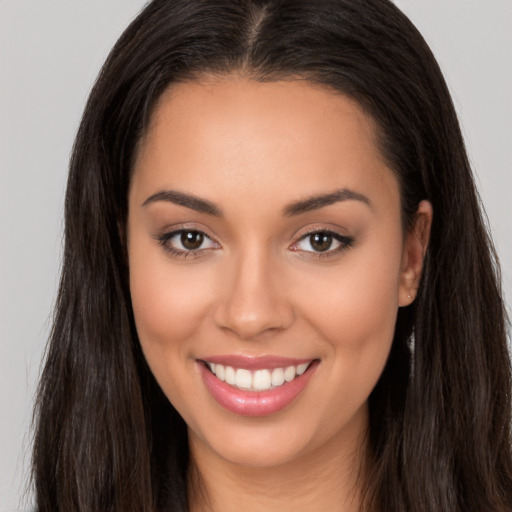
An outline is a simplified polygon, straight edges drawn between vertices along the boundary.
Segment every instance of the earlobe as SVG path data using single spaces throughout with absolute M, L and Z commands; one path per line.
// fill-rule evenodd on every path
M 398 305 L 401 307 L 410 305 L 414 300 L 417 294 L 422 271 L 424 258 L 428 247 L 433 216 L 433 209 L 431 204 L 428 200 L 424 200 L 419 203 L 413 224 L 406 236 L 402 258 L 402 262 L 399 291 L 399 301 Z

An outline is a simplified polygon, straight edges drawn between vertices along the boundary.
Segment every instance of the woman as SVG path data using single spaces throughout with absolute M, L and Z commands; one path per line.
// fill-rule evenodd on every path
M 458 123 L 445 83 L 429 49 L 409 21 L 388 1 L 160 1 L 152 1 L 117 42 L 89 99 L 73 152 L 66 202 L 66 242 L 62 278 L 54 326 L 39 395 L 33 467 L 39 510 L 238 510 L 499 511 L 512 509 L 512 477 L 510 431 L 510 374 L 505 319 L 492 248 L 483 223 Z

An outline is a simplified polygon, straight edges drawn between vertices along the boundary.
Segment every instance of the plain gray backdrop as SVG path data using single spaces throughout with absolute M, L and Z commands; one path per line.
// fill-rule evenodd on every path
M 51 312 L 56 292 L 60 261 L 63 201 L 68 159 L 85 100 L 104 59 L 120 33 L 146 2 L 141 0 L 0 0 L 0 433 L 0 512 L 29 510 L 31 501 L 30 493 L 23 499 L 30 453 L 30 422 L 33 396 L 45 344 L 51 322 Z M 502 263 L 506 295 L 510 304 L 512 295 L 512 0 L 397 0 L 398 4 L 419 28 L 437 56 L 453 95 L 491 229 Z

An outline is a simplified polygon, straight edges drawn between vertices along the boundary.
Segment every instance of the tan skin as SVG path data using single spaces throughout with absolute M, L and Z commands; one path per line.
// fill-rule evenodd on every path
M 358 511 L 360 504 L 358 473 L 365 455 L 365 434 L 368 424 L 367 400 L 382 371 L 390 349 L 398 309 L 411 303 L 417 290 L 432 219 L 432 206 L 426 201 L 419 203 L 416 224 L 406 233 L 401 223 L 398 181 L 377 150 L 374 124 L 351 99 L 304 81 L 259 83 L 235 75 L 175 85 L 162 96 L 139 150 L 129 194 L 128 243 L 131 294 L 137 328 L 145 357 L 160 386 L 188 424 L 191 459 L 210 501 L 205 506 L 190 477 L 189 494 L 192 511 Z M 255 418 L 230 413 L 212 398 L 198 372 L 198 359 L 222 354 L 271 355 L 319 360 L 319 365 L 298 398 L 277 413 Z M 169 189 L 213 203 L 221 214 L 216 215 L 162 198 L 147 201 L 153 195 Z M 324 196 L 343 190 L 339 199 L 296 214 L 284 213 L 288 206 L 313 196 Z M 184 246 L 180 236 L 186 229 L 197 244 Z M 319 245 L 311 231 L 320 231 L 324 245 Z

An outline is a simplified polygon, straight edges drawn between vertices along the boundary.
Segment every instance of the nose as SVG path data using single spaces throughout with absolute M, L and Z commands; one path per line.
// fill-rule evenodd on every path
M 222 277 L 222 290 L 221 299 L 217 305 L 214 316 L 217 326 L 224 330 L 232 332 L 239 338 L 245 340 L 256 339 L 265 333 L 281 331 L 289 327 L 294 319 L 294 313 L 291 301 L 287 295 L 281 272 L 272 264 L 270 256 L 261 250 L 246 251 L 250 254 L 240 255 L 235 262 L 229 262 L 229 271 Z

